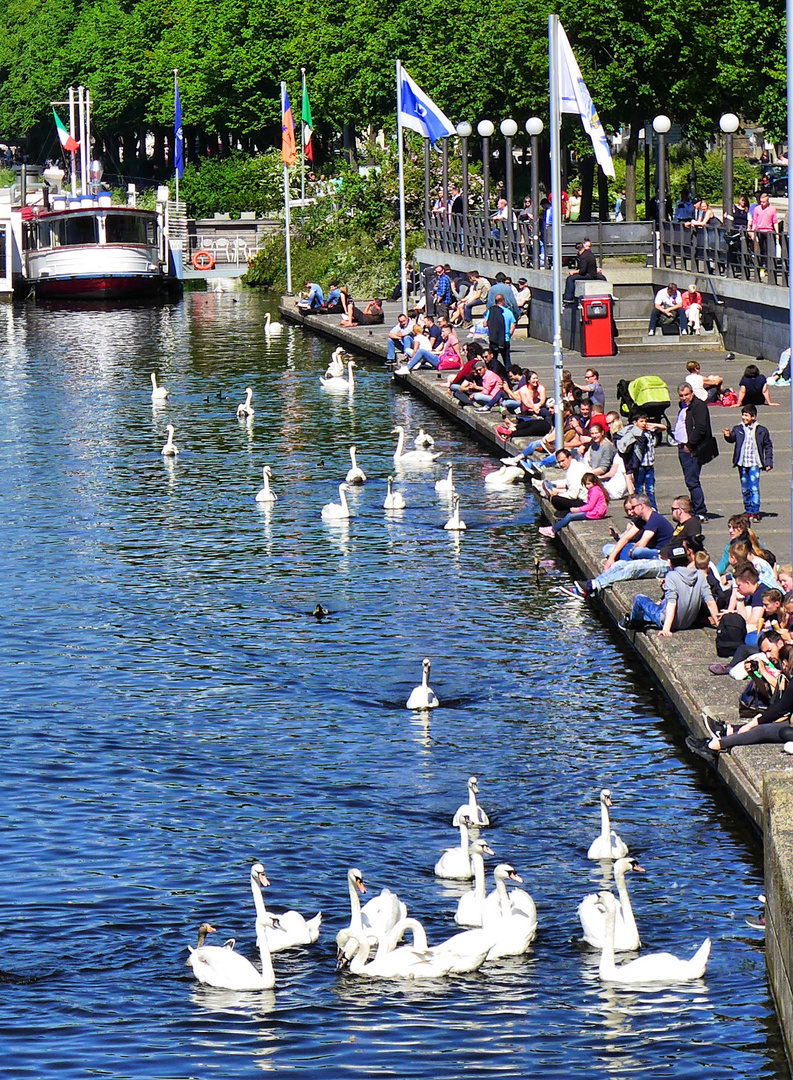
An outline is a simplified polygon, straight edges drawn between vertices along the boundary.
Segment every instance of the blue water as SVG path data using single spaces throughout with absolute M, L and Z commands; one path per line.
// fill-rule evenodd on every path
M 594 611 L 554 591 L 564 567 L 536 567 L 536 511 L 525 493 L 485 493 L 482 479 L 493 463 L 483 450 L 404 392 L 394 390 L 381 367 L 360 360 L 355 397 L 329 398 L 317 385 L 331 348 L 296 328 L 265 341 L 259 296 L 207 292 L 162 310 L 56 311 L 26 307 L 0 308 L 3 377 L 0 383 L 0 627 L 2 631 L 0 808 L 4 825 L 0 880 L 0 1027 L 9 1077 L 238 1078 L 295 1071 L 313 1076 L 448 1077 L 787 1076 L 781 1041 L 766 982 L 762 937 L 743 923 L 763 885 L 760 843 L 682 750 L 676 721 Z M 539 934 L 527 957 L 487 966 L 475 975 L 422 984 L 374 982 L 335 973 L 335 933 L 349 921 L 346 870 L 359 865 L 372 892 L 394 888 L 436 942 L 452 934 L 458 887 L 438 882 L 431 870 L 441 850 L 456 844 L 450 821 L 473 771 L 492 822 L 486 838 L 523 875 L 539 911 Z M 656 994 L 601 987 L 594 953 L 581 944 L 576 905 L 600 880 L 585 851 L 599 829 L 598 792 L 603 785 L 614 792 L 614 824 L 648 872 L 629 883 L 646 950 L 689 955 L 709 935 L 714 948 L 705 981 Z M 267 867 L 269 907 L 324 912 L 319 944 L 275 956 L 275 992 L 238 994 L 201 988 L 183 961 L 203 919 L 255 959 L 249 866 L 257 858 Z M 409 507 L 388 521 L 382 507 L 397 423 L 432 431 L 445 461 L 453 459 L 468 531 L 458 538 L 443 530 L 450 508 L 433 490 L 441 468 L 395 475 Z M 319 516 L 348 468 L 352 441 L 370 481 L 350 496 L 354 517 L 347 526 L 325 526 Z M 442 707 L 426 719 L 403 708 L 426 654 Z M 279 501 L 267 510 L 253 501 L 268 462 Z M 152 409 L 149 380 L 152 369 L 172 392 L 167 407 Z M 233 415 L 247 385 L 254 388 L 255 421 L 247 426 Z M 176 427 L 177 460 L 160 456 L 168 421 Z M 321 624 L 306 615 L 318 601 L 335 612 Z

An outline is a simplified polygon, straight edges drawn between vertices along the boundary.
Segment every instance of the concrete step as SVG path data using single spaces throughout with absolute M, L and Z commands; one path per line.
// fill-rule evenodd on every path
M 692 336 L 664 336 L 659 333 L 653 336 L 646 333 L 624 332 L 620 328 L 620 333 L 617 339 L 617 344 L 620 351 L 627 349 L 647 349 L 688 352 L 713 351 L 725 351 L 721 336 L 715 331 Z

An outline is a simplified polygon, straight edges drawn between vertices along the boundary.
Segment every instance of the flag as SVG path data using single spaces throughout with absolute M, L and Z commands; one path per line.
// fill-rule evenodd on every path
M 404 127 L 408 128 L 429 139 L 435 144 L 438 139 L 456 134 L 456 128 L 429 96 L 413 81 L 404 69 L 400 65 L 401 87 L 398 87 L 398 122 Z
M 63 150 L 74 153 L 78 148 L 80 144 L 70 134 L 53 108 L 53 113 L 59 137 Z
M 295 132 L 291 106 L 285 84 L 282 84 L 282 161 L 287 166 L 294 166 L 296 159 L 296 153 Z
M 584 128 L 591 140 L 597 161 L 604 173 L 613 178 L 615 173 L 609 145 L 597 112 L 586 86 L 564 29 L 560 22 L 559 27 L 559 49 L 560 107 L 562 113 L 580 114 Z
M 313 165 L 313 148 L 312 144 L 313 124 L 307 87 L 305 76 L 303 76 L 303 84 L 302 107 L 301 111 L 303 143 L 305 155 Z
M 174 131 L 174 167 L 177 177 L 182 178 L 184 174 L 184 138 L 182 122 L 182 114 L 178 82 L 175 74 L 175 108 Z

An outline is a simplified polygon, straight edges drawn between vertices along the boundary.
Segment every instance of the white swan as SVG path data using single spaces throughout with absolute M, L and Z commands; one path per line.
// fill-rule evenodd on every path
M 379 895 L 369 900 L 362 908 L 359 894 L 366 894 L 366 889 L 360 869 L 354 867 L 349 870 L 347 875 L 351 912 L 350 926 L 338 932 L 336 939 L 337 946 L 341 949 L 351 933 L 379 938 L 385 938 L 401 920 L 407 918 L 407 907 L 392 890 L 384 888 Z
M 517 889 L 507 892 L 506 880 L 510 879 L 522 883 L 522 879 L 510 864 L 499 864 L 493 872 L 497 890 L 487 898 L 483 907 L 483 928 L 494 933 L 496 939 L 488 954 L 488 961 L 504 957 L 521 955 L 527 951 L 537 932 L 537 917 L 536 908 L 531 897 L 525 890 Z
M 256 921 L 257 941 L 260 934 L 264 934 L 267 946 L 271 952 L 281 951 L 303 945 L 313 944 L 318 940 L 322 918 L 321 911 L 311 919 L 307 921 L 299 912 L 292 910 L 275 914 L 274 918 L 268 914 L 262 892 L 262 886 L 270 886 L 263 865 L 257 861 L 251 868 L 251 886 L 256 912 Z
M 390 948 L 388 940 L 380 939 L 375 957 L 370 960 L 371 944 L 366 935 L 355 931 L 345 931 L 346 937 L 340 952 L 337 968 L 348 967 L 352 974 L 378 978 L 405 978 L 410 979 L 443 977 L 451 971 L 449 958 L 435 958 L 427 951 L 420 951 L 415 945 Z M 403 929 L 414 930 L 415 920 L 406 920 Z
M 486 475 L 484 479 L 484 484 L 488 487 L 510 488 L 516 483 L 524 481 L 527 475 L 525 471 L 519 466 L 502 465 L 501 468 Z
M 408 918 L 400 921 L 388 937 L 387 942 L 388 951 L 392 951 L 408 928 L 413 935 L 413 948 L 432 962 L 440 962 L 445 974 L 453 974 L 468 973 L 481 967 L 494 943 L 494 933 L 480 929 L 458 932 L 443 942 L 435 946 L 429 946 L 424 926 L 416 919 Z
M 450 880 L 470 880 L 473 876 L 473 870 L 469 847 L 469 835 L 468 828 L 465 822 L 461 820 L 458 825 L 460 833 L 460 846 L 445 850 L 435 865 L 434 870 L 436 876 Z
M 341 347 L 337 347 L 332 354 L 331 360 L 325 373 L 325 379 L 336 378 L 343 378 L 345 370 L 343 358 L 344 352 Z
M 152 402 L 163 402 L 169 397 L 169 392 L 164 386 L 158 386 L 156 375 L 153 371 L 150 376 L 152 385 L 152 391 L 151 398 Z
M 406 466 L 420 466 L 431 465 L 440 457 L 442 453 L 432 453 L 428 450 L 418 449 L 404 452 L 405 432 L 404 427 L 396 426 L 391 432 L 398 434 L 397 445 L 393 457 L 396 463 Z
M 413 688 L 406 703 L 406 708 L 416 710 L 437 708 L 440 703 L 434 691 L 429 685 L 429 679 L 432 661 L 428 658 L 424 658 L 422 665 L 423 674 L 421 684 Z
M 261 973 L 244 957 L 233 950 L 233 941 L 221 947 L 204 945 L 206 934 L 215 930 L 207 923 L 203 923 L 199 928 L 197 948 L 188 947 L 190 954 L 186 962 L 200 983 L 221 989 L 247 991 L 271 989 L 276 983 L 269 950 L 264 938 L 257 938 L 262 969 Z
M 385 510 L 400 510 L 406 508 L 406 501 L 404 495 L 400 492 L 393 492 L 393 476 L 388 476 L 388 491 L 383 505 Z
M 271 320 L 271 316 L 269 312 L 266 312 L 264 318 L 264 329 L 265 335 L 269 336 L 270 334 L 279 333 L 284 329 L 281 322 Z
M 162 456 L 171 457 L 178 455 L 179 451 L 174 441 L 174 435 L 175 429 L 173 425 L 169 424 L 166 429 L 167 431 L 167 440 L 161 451 Z
M 453 479 L 453 466 L 450 461 L 448 464 L 448 472 L 446 477 L 440 479 L 435 482 L 435 491 L 441 494 L 454 495 L 455 489 Z
M 263 487 L 257 493 L 254 500 L 260 503 L 269 503 L 277 501 L 278 496 L 270 489 L 270 478 L 272 475 L 272 470 L 267 464 L 263 468 Z
M 327 504 L 322 507 L 321 516 L 324 521 L 347 520 L 351 517 L 346 497 L 346 493 L 348 489 L 346 482 L 339 485 L 340 503 L 331 503 Z
M 614 864 L 614 875 L 619 895 L 615 918 L 614 945 L 616 951 L 635 951 L 642 947 L 632 908 L 625 878 L 626 873 L 630 871 L 644 872 L 635 859 L 629 857 L 617 860 Z M 582 926 L 584 940 L 594 948 L 602 951 L 606 938 L 606 926 L 605 911 L 597 894 L 590 894 L 584 898 L 578 908 L 578 915 Z
M 349 451 L 352 465 L 346 476 L 346 483 L 357 485 L 365 483 L 367 478 L 363 470 L 358 466 L 355 446 L 351 446 Z
M 354 393 L 354 384 L 353 369 L 356 365 L 354 361 L 349 361 L 347 365 L 348 378 L 339 377 L 325 378 L 320 376 L 320 382 L 322 389 L 329 392 L 338 393 Z
M 624 858 L 628 853 L 628 847 L 610 827 L 609 808 L 613 805 L 609 789 L 603 789 L 600 794 L 601 818 L 601 833 L 591 844 L 588 851 L 588 858 L 592 860 L 603 860 Z
M 599 965 L 599 978 L 604 981 L 628 986 L 647 983 L 672 984 L 700 979 L 705 974 L 711 947 L 711 940 L 707 937 L 690 961 L 682 960 L 669 953 L 658 953 L 646 955 L 617 966 L 614 957 L 614 937 L 617 903 L 612 893 L 600 892 L 600 900 L 605 910 L 606 937 Z
M 478 803 L 476 797 L 479 791 L 477 776 L 471 776 L 468 780 L 468 791 L 469 795 L 468 802 L 461 805 L 456 812 L 453 818 L 452 825 L 457 826 L 461 818 L 465 818 L 469 824 L 484 827 L 490 824 L 488 816 Z
M 419 449 L 424 448 L 429 448 L 435 446 L 435 440 L 429 433 L 424 432 L 423 428 L 419 428 L 419 433 L 414 440 L 414 446 Z
M 484 840 L 478 839 L 471 844 L 470 855 L 474 873 L 474 888 L 465 893 L 460 897 L 454 919 L 458 925 L 470 927 L 481 927 L 483 918 L 483 907 L 486 896 L 486 883 L 484 863 L 484 855 L 495 855 L 493 851 Z
M 251 405 L 253 394 L 253 389 L 248 387 L 245 392 L 246 396 L 245 400 L 238 405 L 236 412 L 237 417 L 247 419 L 251 418 L 255 415 L 254 410 Z
M 467 527 L 466 523 L 461 519 L 460 512 L 460 496 L 456 492 L 453 497 L 453 506 L 452 515 L 444 525 L 444 529 L 448 531 L 465 531 Z

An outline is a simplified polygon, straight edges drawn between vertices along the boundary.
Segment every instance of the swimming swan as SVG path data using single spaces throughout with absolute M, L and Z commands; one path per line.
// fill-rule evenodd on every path
M 238 418 L 250 419 L 255 415 L 254 410 L 251 405 L 253 394 L 253 389 L 249 387 L 245 390 L 246 395 L 246 399 L 237 406 L 236 414 Z
M 522 468 L 518 466 L 502 465 L 501 468 L 486 475 L 484 479 L 484 484 L 488 487 L 510 488 L 517 482 L 523 482 L 527 474 Z
M 470 880 L 473 876 L 473 870 L 469 847 L 469 834 L 467 825 L 461 820 L 458 825 L 460 833 L 460 846 L 445 850 L 435 865 L 434 870 L 436 876 L 449 880 Z
M 322 507 L 321 516 L 324 521 L 348 520 L 351 516 L 346 498 L 346 494 L 348 487 L 346 483 L 339 484 L 340 503 L 331 503 L 327 504 Z
M 414 446 L 417 448 L 429 448 L 435 446 L 435 441 L 433 437 L 420 428 L 419 433 L 414 440 Z
M 262 503 L 269 503 L 277 501 L 278 496 L 270 489 L 270 478 L 272 474 L 271 468 L 266 464 L 263 468 L 263 482 L 264 486 L 258 491 L 255 497 L 255 501 Z
M 614 947 L 616 951 L 635 951 L 641 948 L 640 937 L 633 913 L 625 878 L 627 871 L 645 872 L 633 857 L 618 859 L 614 864 L 614 875 L 619 895 L 615 916 Z M 584 940 L 594 948 L 600 950 L 604 948 L 606 937 L 606 916 L 598 894 L 590 894 L 584 898 L 578 908 L 578 914 L 583 930 Z
M 483 916 L 483 907 L 486 896 L 486 884 L 484 862 L 484 854 L 491 855 L 496 854 L 481 837 L 472 843 L 470 849 L 470 855 L 474 873 L 474 888 L 465 893 L 460 897 L 454 919 L 458 925 L 470 927 L 481 927 Z
M 275 914 L 275 924 L 267 912 L 261 886 L 269 886 L 263 865 L 258 862 L 251 867 L 251 885 L 256 911 L 256 919 L 257 941 L 260 934 L 264 934 L 267 946 L 271 952 L 281 951 L 299 946 L 313 944 L 318 940 L 322 918 L 321 911 L 311 919 L 307 921 L 299 912 L 292 910 Z
M 460 496 L 456 492 L 453 497 L 453 508 L 452 515 L 444 525 L 444 529 L 448 531 L 465 531 L 467 527 L 466 523 L 461 519 L 460 512 Z
M 489 825 L 489 819 L 486 813 L 477 802 L 478 786 L 478 780 L 475 775 L 468 778 L 468 791 L 469 795 L 468 802 L 461 805 L 456 812 L 451 825 L 458 826 L 460 818 L 465 818 L 469 824 L 485 827 Z
M 186 962 L 200 983 L 220 989 L 243 991 L 249 991 L 271 989 L 276 983 L 269 950 L 263 937 L 257 936 L 261 965 L 262 969 L 261 974 L 247 959 L 230 947 L 206 946 L 204 942 L 208 932 L 214 932 L 212 927 L 207 923 L 202 923 L 199 928 L 197 948 L 188 947 L 190 954 Z
M 341 949 L 351 932 L 378 938 L 386 937 L 394 928 L 400 920 L 407 918 L 407 907 L 392 890 L 384 888 L 379 895 L 370 899 L 362 908 L 359 895 L 365 895 L 366 889 L 362 873 L 358 868 L 352 867 L 347 874 L 351 912 L 350 925 L 338 933 L 336 939 L 337 946 Z
M 483 928 L 494 933 L 496 939 L 488 954 L 488 961 L 504 957 L 522 955 L 527 951 L 537 932 L 537 917 L 536 908 L 531 897 L 524 889 L 514 889 L 508 894 L 506 886 L 507 878 L 522 883 L 522 879 L 510 864 L 499 864 L 493 872 L 497 890 L 486 899 L 483 909 Z
M 341 347 L 337 347 L 332 354 L 331 360 L 325 373 L 325 379 L 336 378 L 343 378 L 345 370 L 343 358 L 344 352 Z
M 385 510 L 400 510 L 406 508 L 406 501 L 404 495 L 400 492 L 393 492 L 393 476 L 388 476 L 388 491 L 383 505 Z
M 422 665 L 423 674 L 421 683 L 412 690 L 406 703 L 406 708 L 416 710 L 437 708 L 440 703 L 435 693 L 429 685 L 429 679 L 432 661 L 428 658 L 424 658 Z
M 614 957 L 614 940 L 617 902 L 612 893 L 604 891 L 600 893 L 600 901 L 605 910 L 606 936 L 599 966 L 599 977 L 603 981 L 627 986 L 650 983 L 669 984 L 698 980 L 705 974 L 711 947 L 711 940 L 707 937 L 690 961 L 682 960 L 669 953 L 658 953 L 646 955 L 617 966 Z
M 418 466 L 431 465 L 440 457 L 442 453 L 432 453 L 428 450 L 418 449 L 410 451 L 404 451 L 405 433 L 404 427 L 396 426 L 391 432 L 398 434 L 397 445 L 393 457 L 397 464 L 408 466 Z
M 413 933 L 413 948 L 432 962 L 440 962 L 446 974 L 468 973 L 478 969 L 483 964 L 494 941 L 493 932 L 478 930 L 469 930 L 456 933 L 445 941 L 435 946 L 429 946 L 424 926 L 416 919 L 408 918 L 400 921 L 389 935 L 386 944 L 390 953 L 408 929 Z
M 157 384 L 156 374 L 153 371 L 150 376 L 152 385 L 152 391 L 151 398 L 152 402 L 163 402 L 169 397 L 169 391 L 164 387 Z
M 601 833 L 592 843 L 588 851 L 588 858 L 592 860 L 603 860 L 624 858 L 628 853 L 628 847 L 610 827 L 609 808 L 613 805 L 609 789 L 603 789 L 600 794 L 601 816 Z
M 167 431 L 167 440 L 161 451 L 162 456 L 171 457 L 178 455 L 179 451 L 173 440 L 175 429 L 173 425 L 169 424 L 166 429 Z
M 453 479 L 453 466 L 451 462 L 448 462 L 448 473 L 446 477 L 440 479 L 435 482 L 435 491 L 441 494 L 454 495 L 455 491 Z
M 346 483 L 357 485 L 365 483 L 367 478 L 364 472 L 357 464 L 356 447 L 354 445 L 349 449 L 352 465 L 346 476 Z
M 329 378 L 320 377 L 320 383 L 323 390 L 335 393 L 354 393 L 354 384 L 353 369 L 356 365 L 354 361 L 349 361 L 347 365 L 348 378 L 338 377 Z
M 370 959 L 371 943 L 364 934 L 348 930 L 344 945 L 340 950 L 337 969 L 347 967 L 352 974 L 378 978 L 402 978 L 411 979 L 444 977 L 451 970 L 451 958 L 436 958 L 428 951 L 420 951 L 415 945 L 391 949 L 387 941 L 380 939 L 375 957 Z M 407 920 L 403 929 L 414 930 L 415 919 Z
M 264 329 L 265 335 L 268 335 L 281 332 L 283 328 L 282 323 L 272 321 L 270 313 L 266 312 L 264 318 Z

